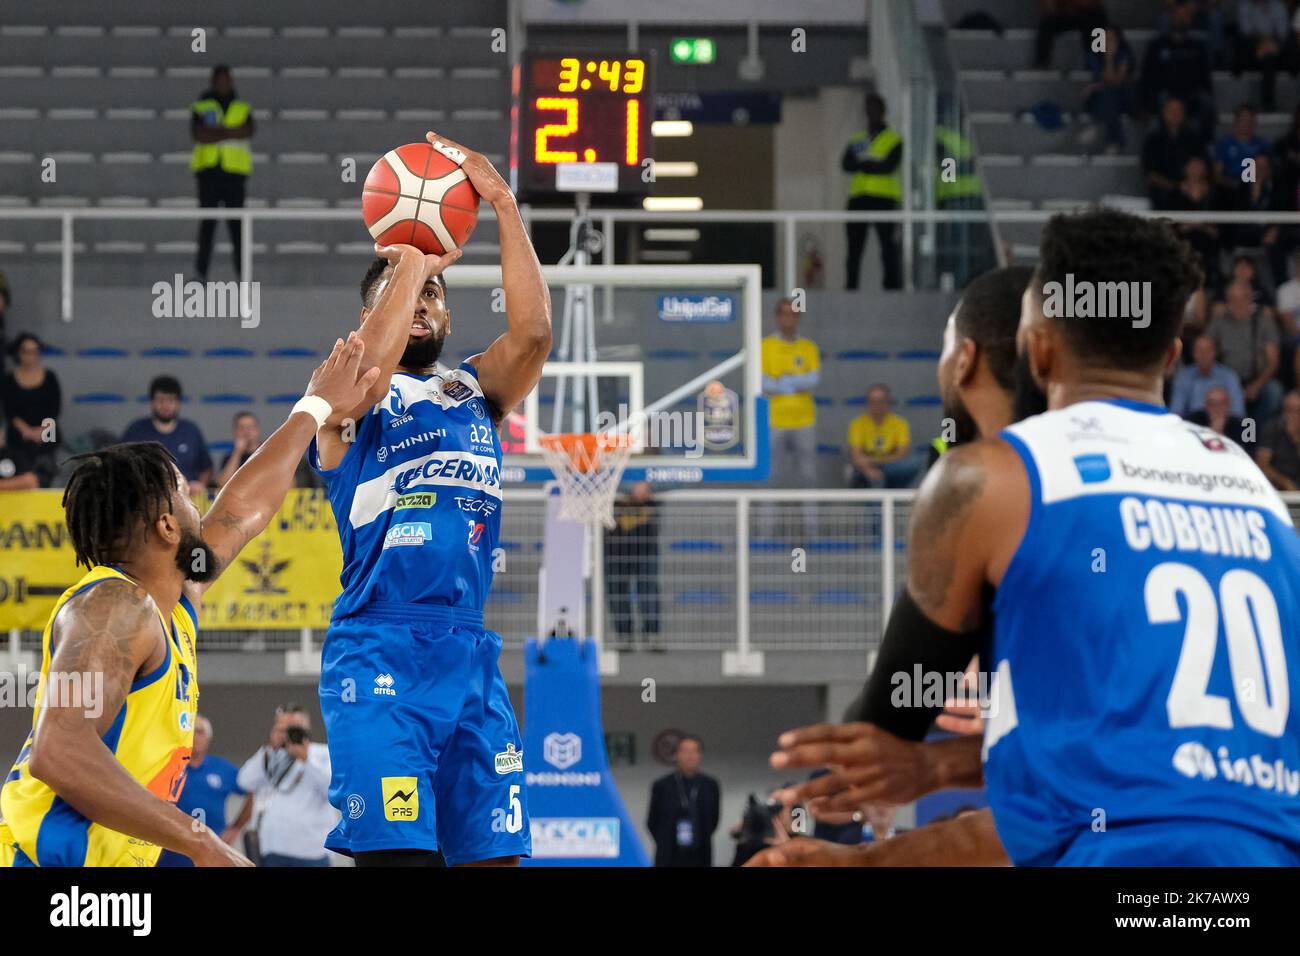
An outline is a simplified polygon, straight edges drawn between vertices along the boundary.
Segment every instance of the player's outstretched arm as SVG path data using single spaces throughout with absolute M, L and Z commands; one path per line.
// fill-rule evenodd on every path
M 752 867 L 890 867 L 913 866 L 1007 866 L 1011 862 L 998 838 L 991 811 L 986 809 L 965 813 L 954 819 L 930 824 L 879 842 L 849 846 L 816 839 L 799 838 L 762 851 L 744 865 Z
M 374 366 L 363 372 L 366 347 L 361 336 L 353 331 L 346 342 L 337 340 L 329 357 L 314 370 L 303 400 L 315 411 L 298 406 L 224 486 L 202 521 L 203 536 L 216 563 L 216 573 L 205 583 L 188 582 L 185 586 L 190 600 L 197 600 L 209 584 L 222 572 L 249 541 L 263 531 L 293 486 L 297 466 L 318 428 L 337 423 L 352 409 L 380 375 Z
M 787 804 L 806 803 L 813 813 L 857 810 L 865 804 L 904 804 L 942 788 L 976 788 L 982 784 L 981 739 L 973 736 L 923 742 L 907 741 L 869 723 L 821 724 L 788 731 L 779 738 L 780 749 L 771 756 L 770 763 L 776 769 L 830 767 L 831 772 L 781 791 L 778 797 Z
M 63 800 L 88 819 L 116 831 L 188 855 L 199 865 L 251 865 L 244 857 L 175 806 L 153 794 L 132 777 L 103 742 L 118 715 L 137 676 L 160 665 L 164 655 L 162 623 L 154 601 L 145 589 L 133 582 L 108 579 L 68 602 L 57 617 L 53 634 L 55 650 L 50 669 L 51 678 L 67 675 L 78 680 L 49 680 L 33 739 L 28 772 L 50 786 Z M 56 688 L 81 686 L 81 701 L 50 699 Z
M 373 307 L 358 332 L 365 346 L 364 372 L 377 367 L 378 375 L 356 407 L 345 413 L 344 417 L 357 420 L 375 404 L 388 395 L 391 378 L 407 345 L 418 300 L 429 280 L 440 274 L 462 256 L 462 249 L 455 249 L 442 256 L 425 254 L 414 246 L 402 244 L 383 246 L 375 244 L 375 253 L 393 265 L 392 275 L 383 286 Z
M 499 225 L 502 274 L 508 329 L 482 353 L 469 359 L 477 370 L 480 387 L 502 417 L 521 402 L 536 385 L 551 348 L 551 306 L 549 289 L 542 275 L 541 267 L 512 193 L 503 178 L 483 155 L 430 132 L 426 137 L 431 144 L 440 143 L 463 152 L 466 157 L 461 167 L 480 196 L 493 206 Z

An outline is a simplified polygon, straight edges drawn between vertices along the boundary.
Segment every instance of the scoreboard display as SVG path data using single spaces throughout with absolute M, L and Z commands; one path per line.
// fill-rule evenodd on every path
M 640 54 L 587 51 L 526 51 L 515 75 L 514 123 L 512 130 L 512 164 L 516 177 L 516 190 L 525 200 L 587 192 L 636 199 L 651 192 L 646 160 L 653 157 L 650 130 L 653 117 L 653 53 Z

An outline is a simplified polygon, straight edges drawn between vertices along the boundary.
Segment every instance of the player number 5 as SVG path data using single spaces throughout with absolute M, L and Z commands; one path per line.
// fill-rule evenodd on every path
M 1269 586 L 1257 575 L 1244 569 L 1233 569 L 1221 577 L 1217 604 L 1213 589 L 1202 573 L 1187 565 L 1169 562 L 1154 567 L 1143 587 L 1148 618 L 1153 625 L 1181 621 L 1180 594 L 1186 605 L 1186 622 L 1181 653 L 1166 704 L 1171 727 L 1206 726 L 1227 729 L 1233 725 L 1228 699 L 1207 693 L 1219 632 L 1220 608 L 1237 706 L 1248 727 L 1272 737 L 1282 736 L 1289 716 L 1289 688 L 1278 607 Z M 1242 693 L 1248 686 L 1254 693 Z

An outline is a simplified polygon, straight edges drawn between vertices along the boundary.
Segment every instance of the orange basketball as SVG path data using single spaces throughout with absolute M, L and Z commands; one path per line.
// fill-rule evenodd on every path
M 422 142 L 404 145 L 385 153 L 369 171 L 364 184 L 362 198 L 363 218 L 372 237 L 380 244 L 410 244 L 428 254 L 443 254 L 464 244 L 476 226 L 480 197 L 460 167 L 465 155 L 453 147 Z

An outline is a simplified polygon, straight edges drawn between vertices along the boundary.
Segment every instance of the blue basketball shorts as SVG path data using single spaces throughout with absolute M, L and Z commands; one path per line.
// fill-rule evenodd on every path
M 332 622 L 324 644 L 319 690 L 332 767 L 330 799 L 342 818 L 326 840 L 326 848 L 345 854 L 388 849 L 440 849 L 449 866 L 514 855 L 530 856 L 531 844 L 524 780 L 521 735 L 498 663 L 502 639 L 483 627 L 481 612 L 449 607 L 371 603 L 355 615 Z

